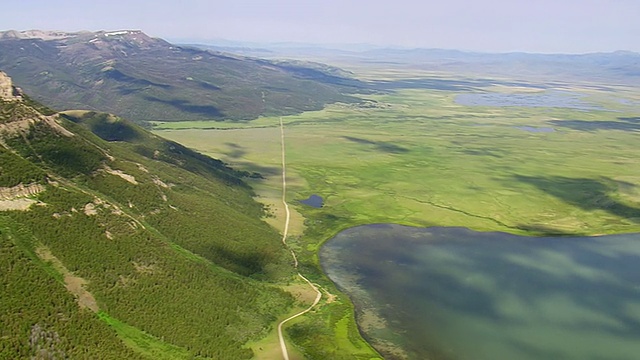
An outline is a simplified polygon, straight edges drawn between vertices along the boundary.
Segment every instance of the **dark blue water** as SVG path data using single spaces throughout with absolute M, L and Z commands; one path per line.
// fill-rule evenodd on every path
M 314 194 L 315 195 L 312 195 L 308 198 L 304 200 L 300 200 L 300 203 L 316 208 L 321 208 L 323 205 L 323 198 L 319 196 Z
M 325 244 L 320 253 L 321 262 L 327 274 L 341 289 L 351 296 L 358 310 L 358 321 L 366 337 L 389 359 L 457 359 L 490 360 L 567 359 L 571 360 L 640 359 L 640 234 L 574 238 L 538 238 L 522 237 L 501 233 L 481 233 L 462 228 L 414 228 L 395 225 L 369 225 L 346 230 Z

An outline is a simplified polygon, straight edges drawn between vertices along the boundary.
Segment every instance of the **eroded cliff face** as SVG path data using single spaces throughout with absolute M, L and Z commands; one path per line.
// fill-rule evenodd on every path
M 13 102 L 12 106 L 0 109 L 0 146 L 6 147 L 4 141 L 7 136 L 14 136 L 18 134 L 25 135 L 29 133 L 34 125 L 41 122 L 45 123 L 53 129 L 57 134 L 70 137 L 75 135 L 60 125 L 59 119 L 57 114 L 46 116 L 23 101 L 25 98 L 21 89 L 13 86 L 12 79 L 5 73 L 0 70 L 0 100 L 6 102 Z
M 21 99 L 21 92 L 18 88 L 14 87 L 11 78 L 7 74 L 0 70 L 0 99 L 7 101 L 11 101 Z

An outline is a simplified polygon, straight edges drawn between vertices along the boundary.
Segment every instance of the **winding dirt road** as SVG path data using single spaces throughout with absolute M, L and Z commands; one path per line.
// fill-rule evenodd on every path
M 282 241 L 285 246 L 287 245 L 286 240 L 288 233 L 290 218 L 290 213 L 288 205 L 286 201 L 286 168 L 285 147 L 284 124 L 281 117 L 280 119 L 281 144 L 282 176 L 282 202 L 284 206 L 286 214 Z M 284 360 L 289 360 L 289 356 L 283 334 L 282 328 L 285 323 L 310 311 L 318 304 L 322 296 L 322 295 L 318 288 L 302 275 L 298 271 L 298 276 L 308 283 L 314 290 L 317 294 L 313 304 L 306 309 L 289 317 L 278 324 L 278 335 L 281 349 Z M 298 269 L 298 261 L 295 252 L 290 249 L 294 262 L 294 267 Z

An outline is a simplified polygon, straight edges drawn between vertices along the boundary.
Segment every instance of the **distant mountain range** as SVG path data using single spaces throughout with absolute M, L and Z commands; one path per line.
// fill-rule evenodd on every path
M 305 59 L 342 64 L 354 64 L 384 68 L 400 67 L 443 72 L 469 76 L 503 76 L 511 79 L 576 81 L 601 81 L 636 85 L 640 84 L 640 54 L 628 51 L 619 51 L 608 53 L 566 54 L 543 54 L 516 52 L 508 53 L 493 53 L 473 52 L 445 49 L 433 49 L 385 48 L 362 44 L 358 44 L 347 47 L 343 45 L 318 45 L 287 43 L 263 44 L 236 42 L 216 40 L 206 44 L 198 44 L 191 42 L 191 46 L 205 49 L 273 59 L 282 58 Z
M 80 109 L 109 112 L 142 123 L 148 120 L 180 121 L 185 120 L 245 120 L 267 115 L 285 115 L 321 109 L 328 103 L 362 101 L 353 95 L 425 85 L 423 81 L 359 81 L 352 74 L 318 61 L 344 66 L 415 69 L 437 72 L 490 82 L 501 78 L 536 82 L 542 86 L 555 83 L 596 82 L 603 84 L 640 85 L 640 54 L 629 52 L 599 53 L 578 55 L 513 53 L 495 54 L 436 49 L 385 49 L 362 46 L 334 49 L 301 44 L 284 44 L 266 45 L 223 42 L 218 45 L 176 45 L 135 30 L 66 33 L 58 31 L 0 31 L 0 68 L 8 73 L 16 83 L 34 98 L 57 110 Z
M 451 50 L 425 49 L 401 50 L 385 50 L 369 50 L 362 55 L 368 58 L 388 62 L 421 64 L 423 68 L 456 72 L 470 70 L 488 74 L 503 74 L 511 76 L 548 76 L 558 79 L 613 80 L 628 83 L 640 83 L 640 54 L 626 51 L 606 53 L 572 54 L 493 53 L 480 53 Z
M 354 102 L 359 100 L 348 94 L 359 91 L 363 84 L 335 68 L 316 63 L 261 60 L 171 44 L 161 39 L 149 37 L 141 31 L 131 30 L 68 33 L 36 30 L 19 32 L 13 30 L 0 32 L 0 68 L 9 74 L 19 86 L 36 99 L 58 110 L 81 109 L 107 111 L 139 122 L 147 120 L 192 120 L 197 119 L 238 120 L 251 119 L 263 115 L 282 115 L 320 109 L 330 102 Z

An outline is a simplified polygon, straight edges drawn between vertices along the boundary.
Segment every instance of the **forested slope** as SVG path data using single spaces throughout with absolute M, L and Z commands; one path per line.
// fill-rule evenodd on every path
M 265 214 L 262 206 L 253 200 L 251 191 L 241 178 L 260 175 L 234 171 L 222 163 L 150 134 L 135 125 L 114 116 L 90 112 L 69 112 L 61 116 L 35 104 L 14 88 L 0 102 L 0 285 L 0 358 L 167 358 L 247 359 L 253 354 L 244 344 L 265 334 L 273 324 L 293 303 L 292 297 L 272 284 L 293 274 L 290 260 L 275 231 L 259 219 Z

